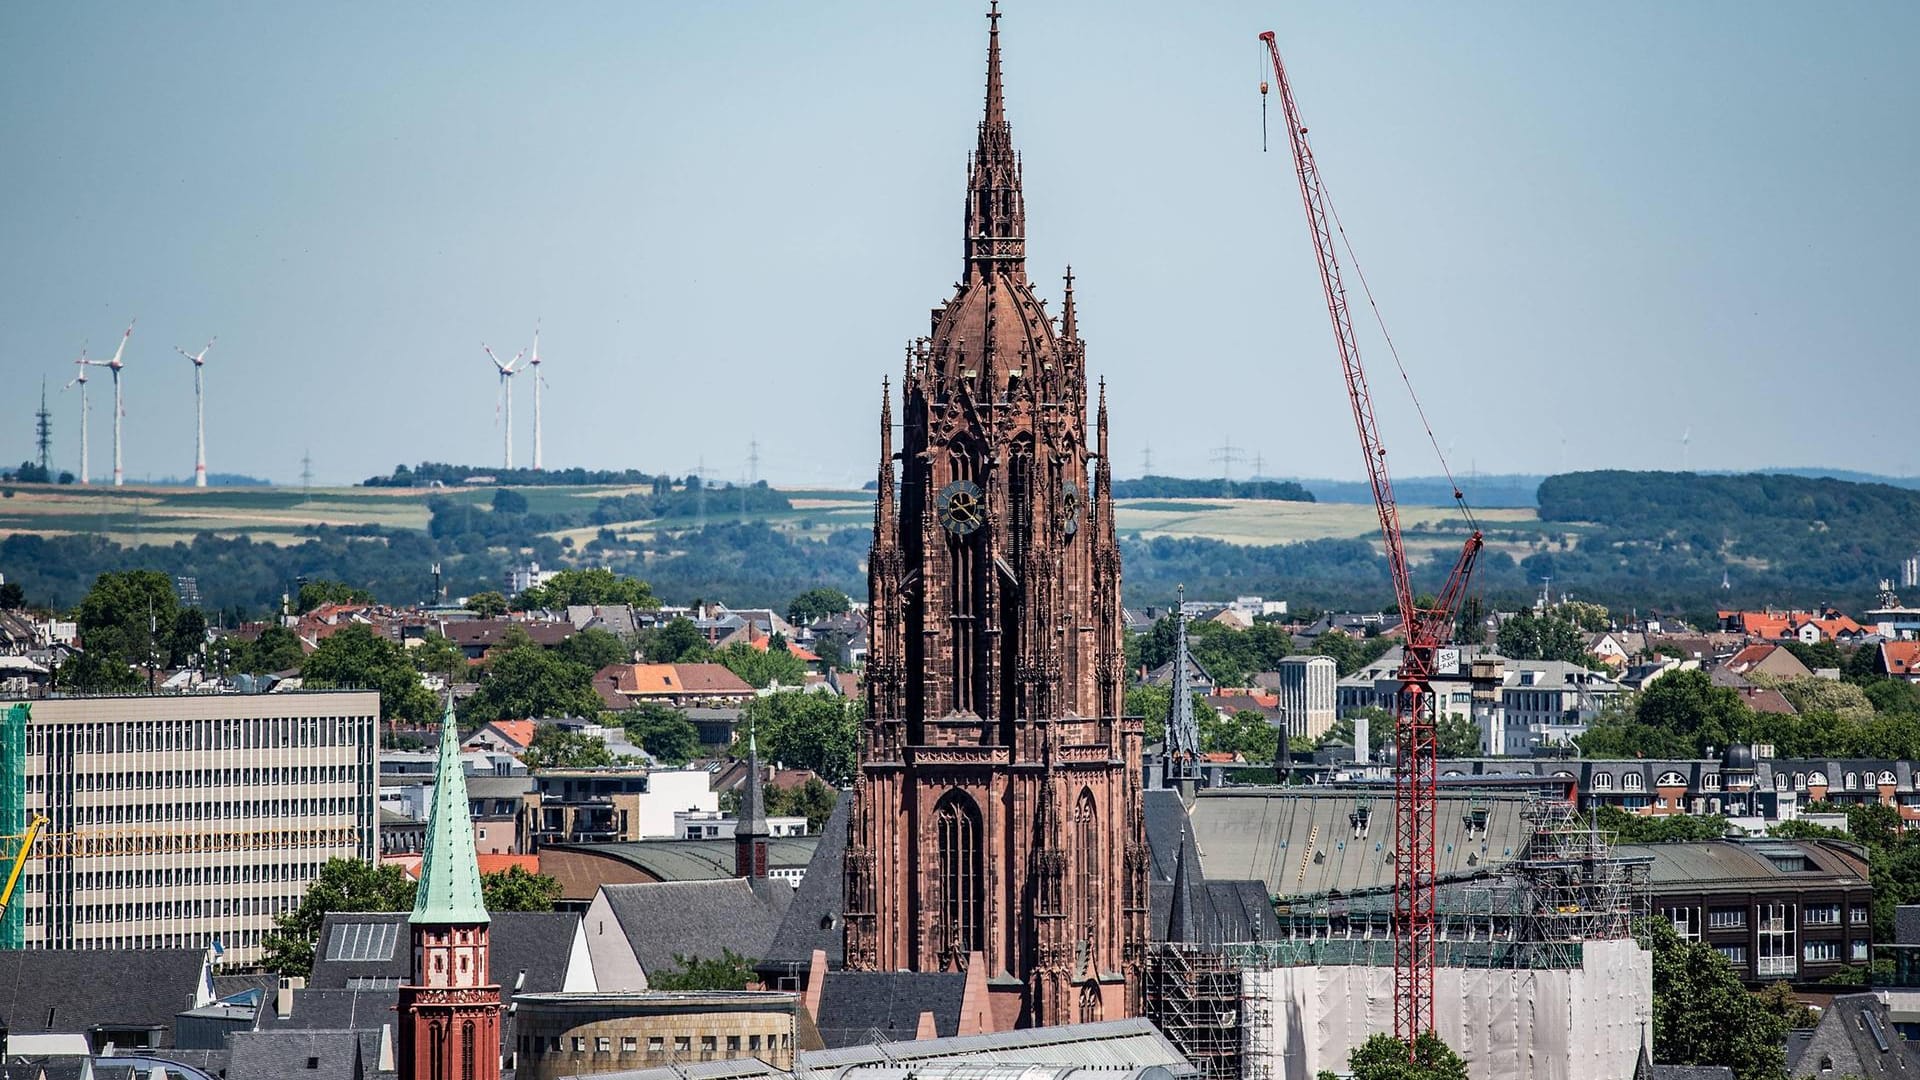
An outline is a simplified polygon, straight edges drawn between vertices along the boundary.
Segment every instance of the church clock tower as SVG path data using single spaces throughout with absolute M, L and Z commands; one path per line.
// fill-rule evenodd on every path
M 846 863 L 846 964 L 856 970 L 954 971 L 984 964 L 997 1027 L 1038 1026 L 1136 1015 L 1146 931 L 1148 861 L 1142 819 L 1139 718 L 1124 717 L 1120 565 L 1113 526 L 1104 388 L 1090 441 L 1084 343 L 1079 339 L 1070 269 L 1057 323 L 1026 277 L 1021 169 L 1004 109 L 997 10 L 990 17 L 985 113 L 971 165 L 964 219 L 965 269 L 956 294 L 933 313 L 931 334 L 910 346 L 902 386 L 901 446 L 894 453 L 891 396 L 883 392 L 880 461 L 871 558 L 867 712 Z

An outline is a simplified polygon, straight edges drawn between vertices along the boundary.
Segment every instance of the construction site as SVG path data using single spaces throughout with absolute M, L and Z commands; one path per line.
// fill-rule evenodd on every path
M 1651 954 L 1635 936 L 1636 921 L 1648 915 L 1648 862 L 1614 855 L 1609 838 L 1561 802 L 1538 799 L 1526 807 L 1527 840 L 1511 861 L 1440 882 L 1438 892 L 1433 1030 L 1468 1061 L 1475 1080 L 1549 1080 L 1630 1076 L 1651 1034 Z M 1343 1070 L 1351 1051 L 1373 1033 L 1393 1030 L 1396 946 L 1391 884 L 1277 898 L 1278 936 L 1268 941 L 1158 942 L 1148 956 L 1148 1014 L 1206 1077 L 1222 1080 L 1309 1080 L 1321 1070 Z

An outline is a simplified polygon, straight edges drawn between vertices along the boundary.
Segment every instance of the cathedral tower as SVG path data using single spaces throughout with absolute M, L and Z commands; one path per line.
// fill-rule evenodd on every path
M 1084 345 L 1079 338 L 1070 270 L 1057 324 L 1026 278 L 1021 170 L 1004 110 L 997 10 L 990 17 L 985 113 L 972 159 L 964 218 L 965 262 L 957 293 L 933 313 L 931 334 L 910 346 L 902 385 L 901 447 L 894 453 L 892 399 L 884 390 L 870 582 L 871 626 L 865 725 L 846 864 L 846 963 L 853 969 L 937 971 L 984 965 L 997 1026 L 1036 1026 L 1135 1015 L 1146 931 L 1147 861 L 1141 804 L 1139 719 L 1124 717 L 1120 563 L 1113 529 L 1104 389 L 1090 441 Z
M 412 942 L 412 974 L 408 983 L 400 986 L 398 1004 L 397 1072 L 401 1080 L 500 1080 L 501 989 L 489 977 L 489 917 L 484 905 L 454 712 L 449 698 L 444 719 L 415 908 L 409 920 Z

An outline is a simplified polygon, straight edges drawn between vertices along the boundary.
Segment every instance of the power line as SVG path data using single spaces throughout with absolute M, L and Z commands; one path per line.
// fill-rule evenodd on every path
M 1210 460 L 1222 465 L 1222 480 L 1230 480 L 1233 465 L 1245 460 L 1245 454 L 1243 450 L 1234 446 L 1228 436 L 1221 446 L 1210 453 Z

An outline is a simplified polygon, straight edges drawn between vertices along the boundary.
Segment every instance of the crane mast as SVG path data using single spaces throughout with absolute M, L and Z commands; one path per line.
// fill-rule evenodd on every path
M 1436 601 L 1424 609 L 1416 603 L 1386 456 L 1360 354 L 1333 236 L 1336 222 L 1272 32 L 1259 35 L 1269 53 L 1330 319 L 1384 542 L 1405 639 L 1395 722 L 1395 1035 L 1413 1048 L 1417 1036 L 1433 1030 L 1433 983 L 1436 943 L 1435 838 L 1438 754 L 1432 685 L 1439 647 L 1451 638 L 1453 625 L 1484 538 L 1477 528 L 1472 532 Z

